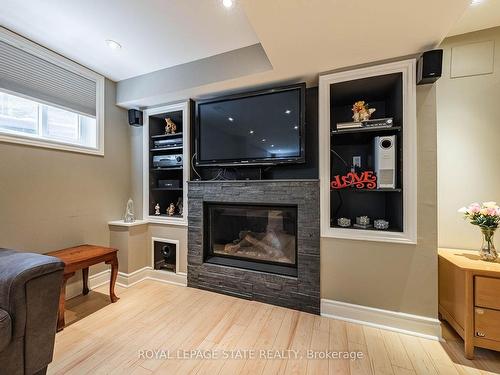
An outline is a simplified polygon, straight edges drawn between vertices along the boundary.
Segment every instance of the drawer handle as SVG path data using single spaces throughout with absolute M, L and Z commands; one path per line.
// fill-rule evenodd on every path
M 475 308 L 477 309 L 475 310 L 477 314 L 482 315 L 484 314 L 484 310 L 479 308 Z
M 476 331 L 476 336 L 479 337 L 485 337 L 485 333 L 478 331 Z

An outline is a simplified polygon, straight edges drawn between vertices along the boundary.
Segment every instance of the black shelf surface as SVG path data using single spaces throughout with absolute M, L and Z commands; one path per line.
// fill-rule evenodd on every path
M 331 132 L 332 136 L 334 133 L 335 135 L 344 134 L 360 133 L 381 132 L 399 131 L 401 130 L 401 126 L 393 126 L 391 127 L 376 127 L 354 128 L 350 129 L 332 130 Z
M 181 132 L 173 134 L 168 134 L 152 135 L 151 138 L 154 139 L 163 138 L 176 137 L 181 136 L 184 134 Z
M 355 227 L 352 225 L 349 227 L 342 227 L 336 224 L 333 224 L 332 222 L 331 227 L 334 228 L 346 229 L 357 230 L 364 230 L 380 232 L 391 232 L 398 233 L 402 232 L 402 231 L 395 227 L 388 226 L 390 227 L 387 229 L 381 230 L 383 229 L 377 229 L 372 226 L 373 227 L 367 228 L 359 228 Z
M 153 148 L 149 150 L 152 152 L 163 151 L 178 150 L 183 149 L 183 146 L 173 146 L 175 147 L 158 148 Z
M 182 188 L 151 188 L 151 190 L 156 191 L 181 191 L 184 189 Z
M 182 170 L 183 168 L 183 166 L 178 166 L 174 167 L 165 167 L 155 168 L 151 168 L 151 171 L 160 171 L 177 170 Z
M 373 192 L 374 193 L 393 193 L 402 192 L 402 189 L 398 188 L 393 188 L 395 189 L 389 188 L 373 189 L 361 188 L 363 189 L 351 188 L 346 188 L 344 189 L 331 189 L 331 191 L 334 191 L 338 190 L 341 192 L 352 192 L 369 193 Z
M 152 216 L 164 218 L 173 218 L 182 219 L 183 217 L 184 216 L 179 214 L 169 215 L 166 214 L 154 215 L 154 214 L 150 216 Z

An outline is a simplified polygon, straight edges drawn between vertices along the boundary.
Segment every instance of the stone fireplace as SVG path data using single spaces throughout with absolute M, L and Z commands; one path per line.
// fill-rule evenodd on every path
M 315 313 L 319 313 L 320 302 L 319 203 L 319 184 L 317 180 L 265 180 L 261 181 L 205 181 L 189 183 L 188 198 L 189 211 L 188 246 L 188 286 L 218 292 Z
M 204 262 L 291 276 L 297 276 L 297 206 L 214 203 L 204 202 Z

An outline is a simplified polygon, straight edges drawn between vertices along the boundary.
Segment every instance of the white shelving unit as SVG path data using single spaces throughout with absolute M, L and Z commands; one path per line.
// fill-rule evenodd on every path
M 143 137 L 143 218 L 150 223 L 167 224 L 174 225 L 187 226 L 187 182 L 189 179 L 190 163 L 189 140 L 190 127 L 189 102 L 183 102 L 145 110 L 143 113 L 144 118 Z M 177 147 L 166 150 L 159 150 L 151 151 L 151 137 L 153 134 L 156 138 L 161 137 L 158 129 L 161 125 L 161 118 L 174 117 L 180 119 L 181 123 L 177 124 L 180 128 L 183 144 L 182 148 Z M 183 158 L 182 166 L 165 169 L 154 169 L 152 163 L 152 155 L 162 153 L 181 154 Z M 171 202 L 175 204 L 176 200 L 180 195 L 183 200 L 183 215 L 167 216 L 166 213 L 167 206 Z M 157 181 L 160 179 L 177 179 L 181 182 L 179 189 L 164 189 L 158 188 Z M 154 205 L 160 202 L 161 210 L 161 216 L 154 215 Z
M 320 195 L 321 209 L 321 237 L 327 237 L 356 240 L 361 240 L 415 244 L 417 240 L 417 140 L 416 117 L 416 62 L 412 59 L 319 76 L 319 123 L 321 191 Z M 400 79 L 399 84 L 401 95 L 398 99 L 402 108 L 398 108 L 399 126 L 404 134 L 402 138 L 400 174 L 402 182 L 394 194 L 400 194 L 402 212 L 399 216 L 399 222 L 397 230 L 379 231 L 336 227 L 334 223 L 331 205 L 331 190 L 330 186 L 332 167 L 331 150 L 334 146 L 332 139 L 338 135 L 332 132 L 332 108 L 340 104 L 336 100 L 336 88 L 342 87 L 347 96 L 355 95 L 360 86 L 360 80 L 373 77 L 378 79 L 389 75 L 397 75 Z M 358 81 L 355 88 L 349 86 L 352 82 Z M 382 191 L 377 193 L 358 193 L 361 194 L 386 194 Z M 365 100 L 362 96 L 356 100 Z

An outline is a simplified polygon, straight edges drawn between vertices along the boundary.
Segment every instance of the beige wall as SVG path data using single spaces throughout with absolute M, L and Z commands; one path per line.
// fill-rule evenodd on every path
M 435 86 L 427 85 L 417 87 L 418 171 L 418 245 L 408 245 L 322 238 L 321 243 L 321 297 L 328 299 L 435 318 L 437 314 L 437 205 L 436 178 L 436 93 Z
M 0 247 L 31 251 L 41 253 L 84 243 L 103 245 L 109 245 L 110 234 L 107 222 L 121 218 L 130 192 L 130 133 L 125 110 L 115 106 L 116 87 L 113 82 L 106 80 L 105 91 L 105 153 L 104 157 L 5 143 L 0 143 Z
M 500 27 L 481 31 L 448 38 L 441 44 L 444 51 L 443 76 L 438 82 L 437 88 L 438 138 L 438 180 L 439 194 L 438 198 L 439 236 L 439 246 L 446 247 L 477 249 L 481 243 L 480 235 L 478 229 L 463 220 L 457 209 L 474 201 L 500 201 L 500 174 L 499 170 L 500 150 Z M 450 79 L 451 56 L 451 48 L 469 43 L 495 40 L 494 73 Z

